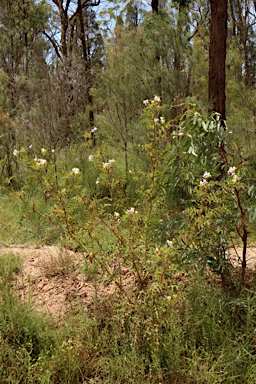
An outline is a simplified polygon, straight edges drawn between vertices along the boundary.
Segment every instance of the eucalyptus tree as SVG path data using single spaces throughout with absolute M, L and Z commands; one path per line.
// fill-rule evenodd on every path
M 210 0 L 211 13 L 210 34 L 209 57 L 209 75 L 208 84 L 209 100 L 212 105 L 212 110 L 221 114 L 222 121 L 226 119 L 226 63 L 227 41 L 227 35 L 228 27 L 227 23 L 228 17 L 228 0 Z
M 159 0 L 152 0 L 151 2 L 152 12 L 154 12 L 158 13 L 159 7 Z

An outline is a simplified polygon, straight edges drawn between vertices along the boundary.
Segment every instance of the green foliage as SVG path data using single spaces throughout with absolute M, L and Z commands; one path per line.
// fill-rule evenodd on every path
M 208 6 L 205 2 L 161 1 L 158 14 L 148 12 L 140 1 L 109 1 L 107 25 L 112 29 L 114 20 L 116 24 L 112 34 L 105 30 L 105 47 L 93 7 L 85 7 L 81 14 L 59 7 L 59 14 L 45 1 L 3 1 L 0 5 L 0 169 L 1 185 L 8 188 L 0 194 L 1 244 L 36 243 L 56 244 L 82 252 L 85 259 L 84 272 L 95 288 L 95 299 L 89 312 L 69 319 L 57 329 L 32 311 L 31 305 L 21 303 L 16 287 L 17 274 L 22 274 L 21 261 L 13 254 L 0 256 L 0 381 L 12 383 L 195 383 L 255 383 L 255 282 L 247 282 L 245 277 L 247 245 L 255 239 L 255 163 L 254 125 L 255 105 L 254 28 L 248 17 L 230 2 L 230 16 L 227 59 L 227 100 L 228 122 L 225 130 L 217 114 L 208 115 L 201 111 L 207 108 L 207 87 L 209 30 Z M 72 272 L 73 262 L 60 253 L 58 258 L 43 267 L 48 276 L 66 275 Z M 229 260 L 230 246 L 239 241 L 243 246 L 242 272 L 240 282 Z M 111 298 L 98 297 L 97 287 L 102 283 L 114 283 L 116 291 Z M 61 31 L 61 41 L 55 41 L 55 29 Z M 203 107 L 198 107 L 194 100 L 200 101 Z M 159 95 L 148 101 L 149 95 Z
M 168 121 L 169 105 L 161 105 L 161 97 L 155 96 L 153 100 L 144 100 L 145 108 L 141 122 L 141 143 L 137 145 L 137 150 L 143 160 L 144 168 L 127 171 L 127 163 L 119 158 L 109 158 L 103 148 L 95 149 L 89 142 L 70 148 L 69 152 L 41 148 L 41 159 L 36 157 L 32 160 L 29 150 L 14 151 L 19 166 L 23 171 L 23 181 L 30 183 L 20 191 L 16 191 L 11 184 L 12 191 L 24 204 L 27 211 L 35 214 L 35 230 L 36 237 L 44 236 L 47 242 L 61 241 L 66 245 L 85 252 L 108 274 L 110 279 L 114 278 L 111 265 L 113 261 L 133 270 L 138 290 L 143 289 L 152 271 L 147 266 L 155 256 L 159 259 L 159 268 L 169 268 L 169 264 L 180 254 L 185 262 L 204 269 L 208 265 L 214 271 L 224 276 L 228 270 L 228 249 L 233 239 L 239 236 L 246 246 L 248 234 L 255 218 L 255 211 L 253 207 L 254 185 L 244 179 L 247 174 L 252 176 L 250 169 L 244 164 L 239 171 L 231 162 L 232 158 L 227 151 L 232 142 L 232 132 L 223 128 L 218 113 L 208 117 L 199 113 L 195 105 L 180 104 L 176 107 L 183 113 Z M 166 266 L 164 260 L 167 246 L 163 247 L 164 242 L 175 239 L 177 246 Z M 93 132 L 97 141 L 99 135 L 95 127 Z M 43 219 L 49 223 L 44 231 Z M 122 286 L 122 281 L 118 281 L 118 286 Z
M 228 130 L 225 131 L 222 126 L 218 115 L 212 115 L 209 118 L 199 113 L 196 105 L 191 105 L 192 109 L 185 109 L 184 113 L 172 122 L 170 138 L 170 144 L 166 149 L 167 156 L 163 168 L 166 174 L 165 181 L 170 188 L 174 191 L 173 195 L 176 195 L 175 189 L 170 185 L 173 185 L 183 189 L 185 195 L 190 194 L 195 183 L 205 170 L 209 169 L 216 174 L 221 173 L 224 166 L 221 150 L 221 146 L 226 142 L 230 133 Z
M 52 333 L 46 325 L 40 329 L 36 315 L 30 322 L 28 307 L 22 306 L 12 294 L 13 284 L 2 284 L 4 305 L 2 311 L 3 345 L 7 352 L 3 364 L 3 381 L 8 377 L 12 365 L 19 368 L 20 360 L 27 362 L 21 371 L 13 375 L 13 382 L 72 383 L 83 381 L 118 383 L 127 382 L 150 383 L 169 382 L 243 382 L 253 376 L 254 368 L 253 339 L 244 335 L 244 325 L 249 335 L 254 326 L 254 284 L 247 293 L 243 272 L 240 283 L 229 264 L 229 245 L 240 237 L 245 245 L 254 220 L 254 183 L 252 166 L 232 162 L 234 157 L 227 151 L 232 144 L 232 132 L 222 127 L 218 115 L 206 116 L 200 113 L 195 105 L 180 104 L 174 107 L 182 112 L 177 118 L 169 119 L 171 113 L 168 105 L 162 105 L 160 97 L 156 96 L 151 100 L 144 100 L 144 113 L 139 123 L 141 127 L 140 143 L 135 146 L 142 160 L 143 168 L 135 164 L 129 172 L 121 155 L 105 146 L 94 147 L 90 141 L 69 147 L 69 151 L 41 148 L 40 158 L 31 153 L 31 148 L 15 151 L 15 157 L 21 171 L 19 183 L 24 183 L 20 190 L 7 180 L 7 185 L 12 195 L 20 200 L 38 228 L 33 232 L 38 239 L 41 232 L 50 232 L 49 240 L 82 252 L 85 257 L 84 272 L 95 288 L 95 299 L 89 315 L 80 314 Z M 73 267 L 66 258 L 61 258 L 50 266 L 48 274 L 68 274 Z M 97 289 L 101 282 L 114 284 L 116 290 L 112 297 L 99 297 Z M 10 259 L 9 272 L 2 275 L 9 278 L 15 269 L 16 260 Z M 21 357 L 14 364 L 13 345 L 18 348 Z M 101 141 L 101 130 L 94 129 L 95 139 Z M 222 281 L 214 280 L 208 269 L 221 277 Z M 238 354 L 235 362 L 232 353 Z

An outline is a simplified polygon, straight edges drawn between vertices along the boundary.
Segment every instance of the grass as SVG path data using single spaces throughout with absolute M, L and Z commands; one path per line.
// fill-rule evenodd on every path
M 89 383 L 134 384 L 201 383 L 205 384 L 220 383 L 255 383 L 256 362 L 255 355 L 256 295 L 251 291 L 245 291 L 238 297 L 232 297 L 214 280 L 197 276 L 190 276 L 190 284 L 177 286 L 175 298 L 167 299 L 161 294 L 143 292 L 131 301 L 124 296 L 101 299 L 97 301 L 88 313 L 77 313 L 57 328 L 53 319 L 37 314 L 28 304 L 20 303 L 15 284 L 16 274 L 21 272 L 22 267 L 20 258 L 10 253 L 0 258 L 0 295 L 1 299 L 0 316 L 0 382 L 16 384 L 21 383 L 47 383 L 62 384 Z
M 28 245 L 31 244 L 35 245 L 48 244 L 52 244 L 58 240 L 61 235 L 60 231 L 54 227 L 49 223 L 46 224 L 42 218 L 31 213 L 18 198 L 15 198 L 8 194 L 2 194 L 0 201 L 0 220 L 1 224 L 0 239 L 0 245 L 7 246 L 15 244 L 24 244 Z M 42 200 L 40 204 L 44 204 Z
M 44 275 L 47 277 L 61 276 L 68 275 L 75 271 L 77 266 L 76 265 L 72 256 L 68 251 L 64 249 L 65 250 L 60 250 L 55 254 L 50 255 L 50 256 L 51 257 L 46 260 L 42 260 L 41 264 L 41 268 Z

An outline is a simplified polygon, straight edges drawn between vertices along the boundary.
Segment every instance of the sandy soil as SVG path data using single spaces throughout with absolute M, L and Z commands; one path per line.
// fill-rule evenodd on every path
M 253 271 L 256 270 L 256 247 L 248 247 L 246 253 L 247 265 L 248 269 L 253 270 Z M 236 248 L 231 250 L 231 259 L 234 266 L 241 266 L 242 258 L 242 252 L 243 252 L 242 248 L 238 247 Z
M 76 253 L 66 250 L 61 250 L 56 247 L 50 246 L 44 246 L 40 248 L 11 246 L 12 247 L 0 247 L 0 254 L 7 254 L 11 252 L 19 255 L 22 262 L 22 270 L 17 276 L 17 284 L 19 293 L 22 300 L 30 301 L 36 309 L 43 313 L 49 313 L 54 316 L 57 320 L 61 320 L 71 312 L 78 311 L 88 311 L 96 298 L 101 299 L 107 296 L 113 295 L 119 289 L 113 281 L 103 281 L 99 280 L 96 286 L 87 278 L 83 272 L 84 260 L 82 254 Z M 122 271 L 125 276 L 126 284 L 131 284 L 132 278 L 128 271 Z
M 21 259 L 23 268 L 18 275 L 17 282 L 19 292 L 21 299 L 26 301 L 30 300 L 36 309 L 43 313 L 51 313 L 56 319 L 60 321 L 71 312 L 84 310 L 88 312 L 96 297 L 101 298 L 112 295 L 118 290 L 116 283 L 107 281 L 103 283 L 100 278 L 96 287 L 83 273 L 84 260 L 82 254 L 76 253 L 66 250 L 61 250 L 56 247 L 45 246 L 40 248 L 11 246 L 12 247 L 0 247 L 0 254 L 6 254 L 11 252 L 19 255 Z M 248 269 L 255 272 L 256 266 L 256 247 L 252 247 L 247 249 L 247 261 Z M 231 251 L 231 258 L 234 265 L 237 266 L 241 265 L 242 249 L 238 248 Z M 123 271 L 127 286 L 132 284 L 132 277 L 129 271 Z

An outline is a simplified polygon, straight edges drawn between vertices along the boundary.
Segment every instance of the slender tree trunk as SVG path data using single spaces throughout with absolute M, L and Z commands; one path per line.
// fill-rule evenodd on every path
M 79 21 L 80 29 L 80 38 L 82 45 L 83 58 L 84 60 L 85 70 L 87 73 L 88 69 L 88 59 L 87 44 L 85 34 L 85 30 L 83 16 L 83 12 L 82 7 L 81 0 L 78 0 L 77 6 L 78 12 Z
M 80 30 L 80 38 L 82 45 L 83 58 L 84 62 L 85 74 L 85 78 L 87 82 L 87 98 L 89 109 L 89 121 L 90 127 L 94 127 L 94 122 L 93 101 L 93 97 L 91 93 L 92 82 L 90 70 L 89 54 L 87 45 L 83 15 L 83 10 L 81 0 L 78 0 L 78 3 L 77 8 L 79 20 Z
M 240 0 L 237 1 L 238 25 L 239 34 L 244 50 L 244 59 L 245 85 L 250 87 L 251 83 L 251 65 L 249 57 L 249 41 L 248 36 L 250 25 L 249 17 L 250 13 L 249 12 L 249 8 L 250 6 L 248 1 L 245 1 L 243 5 Z M 244 7 L 244 11 L 243 13 L 243 9 Z
M 209 59 L 209 72 L 208 93 L 209 101 L 211 105 L 211 110 L 220 113 L 222 121 L 226 119 L 226 94 L 225 90 L 226 86 L 226 70 L 225 66 L 226 58 L 226 42 L 227 36 L 228 0 L 210 0 L 211 12 L 210 38 Z

